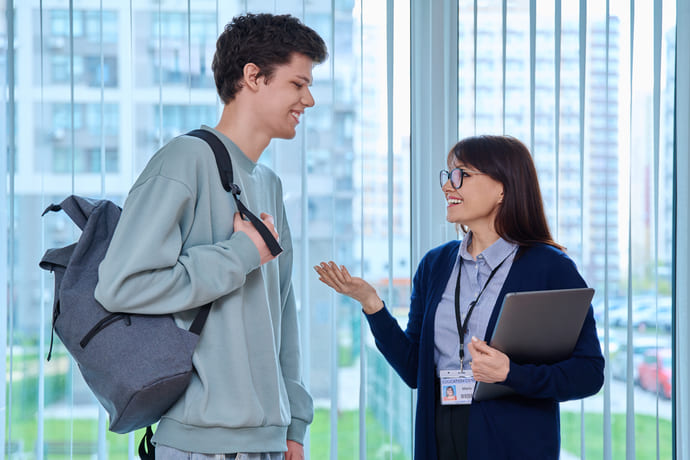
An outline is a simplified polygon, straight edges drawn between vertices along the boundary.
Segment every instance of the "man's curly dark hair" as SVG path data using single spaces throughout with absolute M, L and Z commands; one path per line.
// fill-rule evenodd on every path
M 328 55 L 326 44 L 316 32 L 291 15 L 249 14 L 235 17 L 225 27 L 218 39 L 212 65 L 217 90 L 220 98 L 224 104 L 230 102 L 241 88 L 244 66 L 249 63 L 255 64 L 259 69 L 259 75 L 269 80 L 277 66 L 289 63 L 293 53 L 299 53 L 311 58 L 314 63 L 323 63 Z

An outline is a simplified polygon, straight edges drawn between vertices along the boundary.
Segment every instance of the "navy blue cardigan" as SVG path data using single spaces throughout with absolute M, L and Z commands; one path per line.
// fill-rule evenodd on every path
M 558 459 L 560 447 L 559 401 L 578 399 L 597 393 L 603 384 L 604 360 L 597 335 L 593 311 L 590 307 L 572 357 L 552 365 L 517 365 L 511 362 L 509 374 L 505 383 L 517 391 L 518 395 L 500 399 L 471 403 L 468 458 L 472 460 L 531 459 Z M 386 308 L 367 317 L 378 348 L 396 371 L 410 387 L 418 389 L 415 429 L 415 460 L 433 460 L 437 459 L 434 416 L 435 410 L 434 321 L 437 307 L 447 283 L 457 256 L 460 241 L 455 240 L 433 249 L 426 254 L 419 265 L 413 281 L 408 324 L 405 332 L 400 328 L 397 321 Z M 488 325 L 485 340 L 491 337 L 504 296 L 510 292 L 575 288 L 587 286 L 575 265 L 565 253 L 553 247 L 540 244 L 519 252 L 501 289 Z

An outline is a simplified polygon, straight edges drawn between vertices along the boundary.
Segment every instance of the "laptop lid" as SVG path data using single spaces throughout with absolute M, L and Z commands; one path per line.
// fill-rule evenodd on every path
M 556 290 L 508 293 L 505 297 L 489 344 L 507 355 L 515 363 L 551 364 L 566 359 L 572 354 L 594 294 L 594 288 L 576 288 Z M 474 399 L 478 400 L 491 399 L 513 393 L 511 389 L 504 385 L 478 382 L 475 388 Z

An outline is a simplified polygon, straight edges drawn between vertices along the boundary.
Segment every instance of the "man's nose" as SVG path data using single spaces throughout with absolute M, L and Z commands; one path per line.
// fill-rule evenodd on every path
M 314 106 L 315 102 L 315 101 L 312 94 L 308 87 L 305 94 L 302 99 L 303 99 L 303 104 L 308 107 L 310 107 Z

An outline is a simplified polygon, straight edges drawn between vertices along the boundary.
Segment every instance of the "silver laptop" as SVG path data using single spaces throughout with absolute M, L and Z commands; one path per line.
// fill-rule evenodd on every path
M 566 359 L 572 354 L 594 294 L 594 288 L 577 288 L 557 290 L 509 293 L 505 296 L 492 337 L 489 344 L 509 356 L 512 361 L 518 363 L 550 364 Z M 506 396 L 515 392 L 506 385 L 477 382 L 474 393 L 474 399 L 478 401 Z

